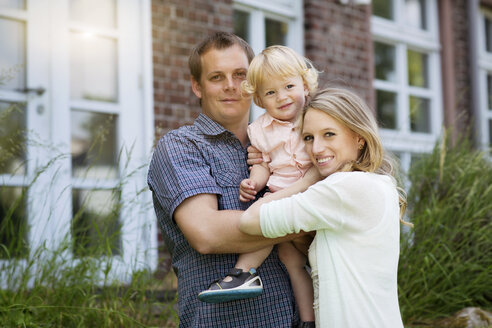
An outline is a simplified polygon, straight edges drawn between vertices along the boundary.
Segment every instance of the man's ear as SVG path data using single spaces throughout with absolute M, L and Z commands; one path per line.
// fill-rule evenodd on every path
M 195 95 L 200 99 L 202 98 L 201 86 L 199 82 L 197 82 L 192 76 L 190 79 L 192 87 L 192 90 Z

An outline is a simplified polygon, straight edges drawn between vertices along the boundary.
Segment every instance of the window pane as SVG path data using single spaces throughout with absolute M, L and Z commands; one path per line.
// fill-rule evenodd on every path
M 394 46 L 381 43 L 377 42 L 374 42 L 374 47 L 375 51 L 374 62 L 376 74 L 376 79 L 390 81 L 396 81 L 395 58 L 395 48 Z
M 25 9 L 25 0 L 0 0 L 0 8 L 18 9 L 23 10 Z
M 486 47 L 486 51 L 488 52 L 492 52 L 492 19 L 485 17 L 485 35 L 486 39 L 485 41 Z
M 0 102 L 0 174 L 23 175 L 26 173 L 26 144 L 25 146 L 26 125 L 25 106 L 22 104 L 14 103 Z
M 428 87 L 428 73 L 427 75 L 428 70 L 427 59 L 428 61 L 427 55 L 411 50 L 407 50 L 408 64 L 408 81 L 409 85 L 413 86 L 422 87 Z
M 417 132 L 430 133 L 430 100 L 414 96 L 409 97 L 410 116 L 411 132 Z
M 372 6 L 373 15 L 388 19 L 393 19 L 393 5 L 392 7 L 393 1 L 391 0 L 373 0 L 373 8 Z
M 117 116 L 112 114 L 104 114 L 73 110 L 71 111 L 71 142 L 72 164 L 72 173 L 74 177 L 97 179 L 114 179 L 118 177 L 117 160 L 118 155 L 117 144 L 117 130 L 116 126 Z
M 396 129 L 396 93 L 379 90 L 376 90 L 377 117 L 379 123 L 382 128 L 389 129 Z
M 119 221 L 120 203 L 120 194 L 119 190 L 94 190 L 72 189 L 72 199 L 73 217 L 71 226 L 72 236 L 72 246 L 73 252 L 76 257 L 90 256 L 117 255 L 121 254 L 121 225 Z
M 266 47 L 273 45 L 286 45 L 286 38 L 288 31 L 288 24 L 286 23 L 270 19 L 265 19 Z
M 26 64 L 25 55 L 25 24 L 14 20 L 0 18 L 0 89 L 16 90 L 17 89 L 25 89 L 25 78 L 26 72 L 25 68 Z
M 491 112 L 492 110 L 492 74 L 488 74 L 487 77 L 487 90 L 488 108 Z
M 248 42 L 250 42 L 249 33 L 249 13 L 241 11 L 235 10 L 234 11 L 234 33 L 243 39 Z
M 489 126 L 489 146 L 490 152 L 492 155 L 492 120 L 489 120 L 488 124 Z
M 27 234 L 28 230 L 26 205 L 27 189 L 20 187 L 14 187 L 0 186 L 0 259 L 4 259 L 20 257 L 22 258 L 27 256 L 29 247 L 28 248 Z
M 405 0 L 404 16 L 406 25 L 414 27 L 421 29 L 427 29 L 426 15 L 425 4 L 425 0 Z
M 71 57 L 70 69 L 71 95 L 72 99 L 82 99 L 109 102 L 115 102 L 118 100 L 117 91 L 117 82 L 118 78 L 117 67 L 117 44 L 115 40 L 81 33 L 71 33 L 70 55 Z
M 115 0 L 70 0 L 70 19 L 76 21 L 91 25 L 112 28 L 116 27 L 116 7 Z

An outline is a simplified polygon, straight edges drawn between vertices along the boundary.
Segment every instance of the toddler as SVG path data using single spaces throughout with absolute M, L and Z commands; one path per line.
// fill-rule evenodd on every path
M 242 85 L 243 92 L 252 96 L 255 103 L 267 111 L 248 127 L 248 133 L 251 144 L 262 153 L 264 163 L 253 166 L 249 178 L 242 181 L 240 187 L 240 200 L 244 202 L 254 200 L 257 193 L 266 186 L 272 192 L 285 188 L 304 176 L 305 172 L 312 166 L 310 159 L 304 148 L 304 143 L 301 137 L 299 128 L 299 115 L 303 108 L 308 95 L 317 89 L 318 72 L 309 60 L 301 56 L 286 46 L 271 46 L 264 50 L 252 60 L 245 80 Z M 213 282 L 208 289 L 200 293 L 198 298 L 204 302 L 217 303 L 257 296 L 262 293 L 263 285 L 256 271 L 271 252 L 272 247 L 267 247 L 255 252 L 240 254 L 237 263 L 224 279 Z M 307 246 L 304 238 L 277 245 L 279 257 L 288 270 L 302 322 L 308 323 L 314 327 L 313 290 L 311 278 L 305 268 Z

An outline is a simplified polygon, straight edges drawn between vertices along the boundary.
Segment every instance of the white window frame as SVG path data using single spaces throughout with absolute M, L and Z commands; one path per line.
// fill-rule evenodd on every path
M 101 266 L 101 277 L 105 266 L 110 266 L 109 279 L 124 283 L 130 282 L 132 272 L 145 269 L 153 271 L 157 268 L 157 225 L 149 192 L 136 193 L 146 188 L 146 176 L 154 137 L 151 12 L 151 0 L 117 0 L 117 29 L 92 29 L 84 25 L 70 23 L 68 15 L 68 0 L 52 0 L 48 2 L 27 0 L 26 10 L 4 10 L 0 13 L 26 22 L 27 48 L 26 60 L 27 72 L 27 87 L 35 88 L 41 86 L 48 90 L 41 96 L 27 95 L 27 120 L 36 124 L 28 123 L 28 128 L 35 139 L 45 145 L 50 145 L 50 149 L 32 147 L 28 149 L 28 164 L 26 177 L 0 175 L 0 183 L 9 186 L 24 186 L 34 179 L 36 171 L 42 168 L 54 158 L 60 156 L 57 160 L 49 165 L 28 190 L 28 239 L 31 256 L 41 244 L 49 250 L 57 250 L 70 234 L 72 214 L 72 188 L 96 186 L 71 177 L 70 138 L 70 110 L 79 107 L 89 110 L 118 114 L 118 150 L 123 149 L 119 173 L 124 180 L 121 186 L 121 197 L 123 204 L 119 218 L 121 226 L 121 254 L 103 262 Z M 83 101 L 71 101 L 70 96 L 70 65 L 69 34 L 71 30 L 94 32 L 117 39 L 118 93 L 118 102 L 114 104 L 105 104 Z M 120 179 L 104 181 L 97 187 L 110 188 L 121 183 Z M 5 91 L 0 91 L 3 99 L 22 100 L 18 95 L 10 95 Z M 27 264 L 25 260 L 21 260 L 17 269 L 21 270 Z M 78 260 L 71 254 L 65 254 L 75 264 Z M 4 276 L 5 272 L 0 272 L 0 279 Z
M 436 0 L 426 0 L 425 6 L 427 29 L 423 30 L 404 24 L 404 0 L 393 0 L 393 20 L 372 16 L 371 21 L 371 30 L 373 41 L 395 46 L 395 60 L 396 80 L 392 82 L 377 80 L 372 81 L 375 90 L 396 92 L 396 113 L 397 118 L 396 129 L 384 129 L 380 131 L 385 148 L 392 152 L 399 154 L 402 168 L 406 172 L 410 166 L 412 155 L 431 152 L 436 141 L 441 133 L 441 127 L 443 120 L 442 105 L 440 49 L 437 6 Z M 411 132 L 410 127 L 409 103 L 408 99 L 410 95 L 422 96 L 430 100 L 430 133 Z M 426 89 L 408 85 L 407 58 L 407 50 L 414 50 L 426 54 L 428 61 L 428 73 L 429 85 Z
M 492 119 L 492 108 L 489 108 L 487 84 L 487 76 L 492 74 L 492 52 L 487 52 L 486 46 L 485 25 L 485 20 L 488 19 L 492 21 L 492 9 L 479 8 L 478 11 L 479 18 L 477 22 L 478 34 L 478 77 L 479 99 L 479 111 L 480 119 L 475 121 L 479 123 L 479 140 L 480 148 L 484 150 L 489 150 L 492 146 L 489 142 L 492 132 L 489 128 L 489 123 Z
M 249 13 L 249 29 L 248 34 L 251 40 L 248 40 L 255 54 L 259 53 L 266 47 L 265 32 L 265 19 L 268 18 L 275 20 L 284 22 L 288 24 L 288 29 L 286 45 L 302 55 L 304 54 L 303 4 L 303 0 L 273 0 L 269 1 L 251 0 L 234 0 L 233 9 Z M 250 118 L 252 122 L 266 111 L 252 103 Z

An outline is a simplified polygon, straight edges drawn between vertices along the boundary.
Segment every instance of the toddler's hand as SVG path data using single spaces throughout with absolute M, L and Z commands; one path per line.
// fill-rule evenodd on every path
M 239 193 L 240 193 L 239 199 L 243 202 L 247 202 L 255 199 L 255 197 L 257 193 L 255 189 L 256 185 L 256 184 L 253 180 L 249 179 L 245 179 L 241 181 Z

